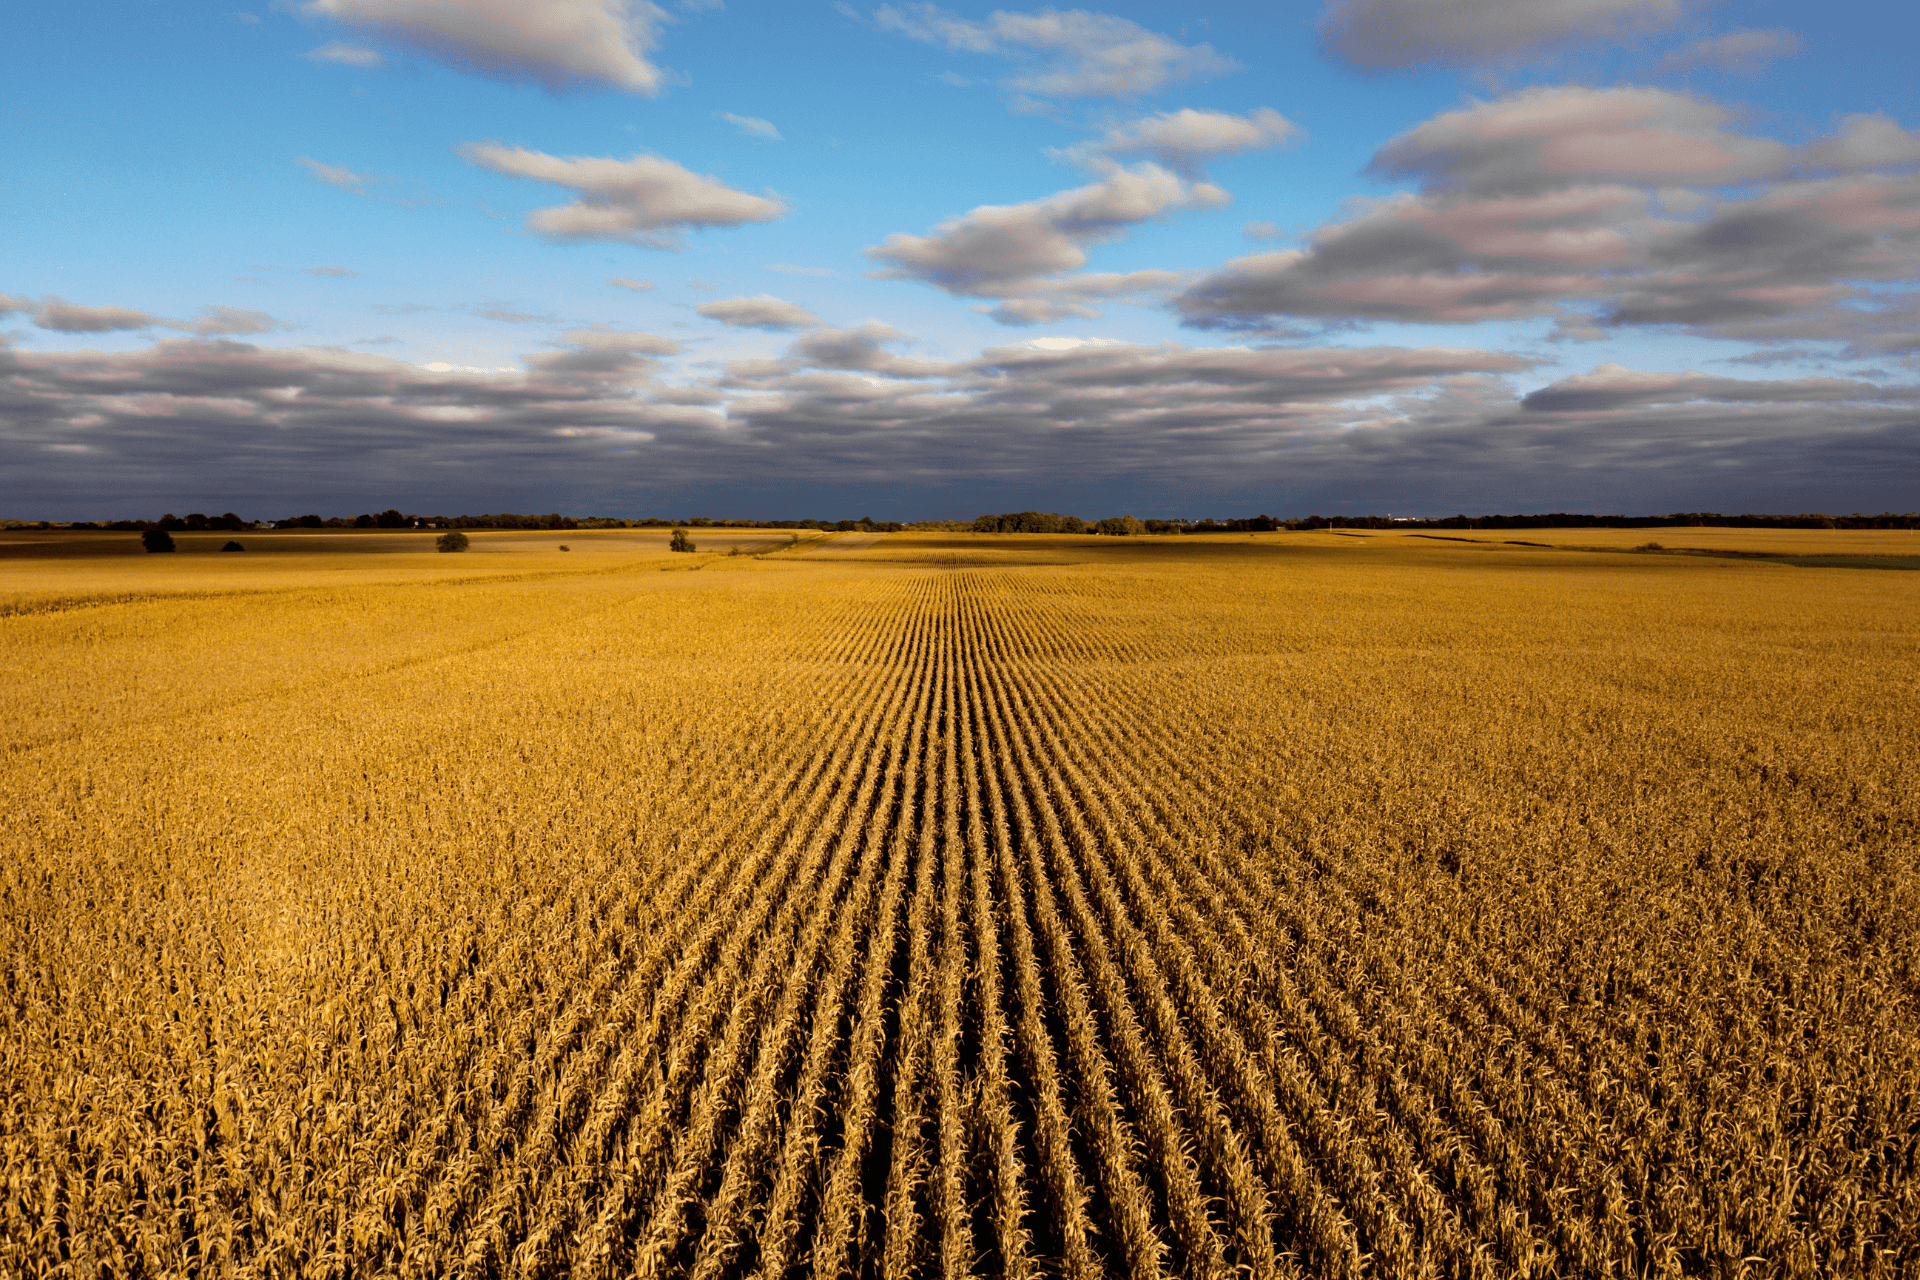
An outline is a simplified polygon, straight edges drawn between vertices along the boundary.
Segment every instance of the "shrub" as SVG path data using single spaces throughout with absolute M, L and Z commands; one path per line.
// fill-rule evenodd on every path
M 566 552 L 570 550 L 569 546 L 565 544 L 560 544 L 557 549 L 562 552 Z
M 1661 543 L 1650 541 L 1635 548 L 1636 550 L 1645 551 L 1656 551 L 1665 550 Z
M 155 528 L 142 533 L 142 544 L 148 553 L 174 552 L 176 548 L 173 538 L 165 529 Z
M 436 540 L 435 544 L 437 550 L 444 553 L 451 552 L 463 552 L 469 548 L 469 540 L 465 534 L 458 531 L 452 531 L 441 535 Z
M 235 540 L 229 540 L 221 548 L 221 552 L 245 552 L 244 546 Z
M 696 545 L 690 538 L 685 528 L 674 528 L 670 537 L 669 550 L 675 552 L 686 552 L 690 553 L 696 551 Z

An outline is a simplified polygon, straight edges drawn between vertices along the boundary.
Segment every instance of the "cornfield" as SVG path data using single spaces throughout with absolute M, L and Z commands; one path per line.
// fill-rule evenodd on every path
M 349 571 L 187 592 L 37 595 L 1 621 L 8 754 L 0 805 L 1 1272 L 19 1276 L 1582 1276 L 1914 1274 L 1920 1267 L 1920 1019 L 1916 1019 L 1920 575 L 1285 534 L 1180 541 L 906 537 L 696 562 L 571 558 L 564 572 L 358 582 Z

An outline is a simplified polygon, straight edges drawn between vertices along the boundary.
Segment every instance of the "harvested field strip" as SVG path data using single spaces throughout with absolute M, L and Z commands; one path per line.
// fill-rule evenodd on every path
M 1280 736 L 1253 751 L 1212 749 L 1255 713 L 1313 733 L 1312 690 L 1225 664 L 1274 641 L 1224 627 L 1118 627 L 1105 578 L 905 567 L 864 569 L 831 604 L 767 635 L 748 623 L 656 677 L 620 653 L 651 607 L 638 595 L 563 615 L 571 644 L 601 657 L 604 689 L 536 658 L 559 624 L 524 627 L 435 668 L 454 728 L 510 714 L 491 751 L 542 725 L 586 726 L 573 770 L 461 781 L 460 797 L 403 813 L 387 793 L 315 767 L 299 820 L 259 828 L 312 865 L 290 888 L 257 869 L 259 836 L 208 835 L 197 851 L 134 856 L 45 796 L 12 808 L 6 835 L 33 853 L 4 874 L 5 1050 L 19 1079 L 0 1125 L 0 1270 L 204 1274 L 791 1277 L 1648 1275 L 1727 1271 L 1759 1256 L 1778 1274 L 1895 1273 L 1919 1264 L 1920 1036 L 1903 1013 L 1904 951 L 1841 935 L 1819 904 L 1751 873 L 1745 894 L 1714 896 L 1732 870 L 1701 851 L 1660 885 L 1655 923 L 1612 888 L 1628 854 L 1601 844 L 1541 881 L 1518 845 L 1491 889 L 1447 837 L 1410 860 L 1369 826 L 1400 760 L 1294 756 Z M 173 716 L 268 736 L 305 686 Z M 360 673 L 342 697 L 375 699 L 423 677 L 422 663 Z M 457 785 L 430 762 L 404 765 L 411 795 Z M 1492 802 L 1472 816 L 1489 845 L 1510 829 Z M 1201 595 L 1171 577 L 1152 586 L 1172 607 Z M 526 670 L 527 692 L 500 692 L 506 669 Z M 1547 803 L 1515 786 L 1500 803 Z

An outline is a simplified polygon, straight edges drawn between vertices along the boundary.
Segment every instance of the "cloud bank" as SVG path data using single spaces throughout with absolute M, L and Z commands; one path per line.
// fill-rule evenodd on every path
M 915 491 L 999 493 L 1009 483 L 1083 492 L 1151 494 L 1177 475 L 1182 491 L 1265 508 L 1428 502 L 1434 515 L 1487 504 L 1583 510 L 1684 509 L 1733 493 L 1783 509 L 1856 509 L 1897 490 L 1920 420 L 1920 392 L 1853 379 L 1750 380 L 1603 366 L 1521 396 L 1512 387 L 1531 360 L 1472 348 L 1194 348 L 1056 339 L 989 348 L 968 361 L 916 360 L 899 352 L 911 336 L 875 321 L 852 328 L 815 327 L 795 337 L 782 356 L 683 377 L 669 363 L 685 351 L 673 338 L 604 326 L 563 331 L 515 371 L 465 371 L 331 348 L 274 349 L 240 342 L 170 339 L 133 353 L 0 351 L 0 474 L 37 477 L 34 501 L 47 500 L 45 458 L 58 455 L 60 495 L 144 494 L 164 508 L 180 493 L 278 495 L 290 511 L 312 492 L 377 493 L 402 476 L 409 491 L 460 505 L 462 495 L 538 485 L 611 500 L 685 492 L 722 477 L 736 491 L 796 494 L 855 484 L 909 503 Z

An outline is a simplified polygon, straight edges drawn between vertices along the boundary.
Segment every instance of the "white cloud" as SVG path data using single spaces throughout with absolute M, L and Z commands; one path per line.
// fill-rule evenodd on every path
M 618 351 L 657 355 L 678 355 L 683 349 L 682 344 L 674 340 L 642 332 L 623 330 L 604 325 L 586 329 L 566 330 L 561 336 L 563 341 L 581 348 L 599 351 Z
M 788 274 L 792 274 L 825 277 L 832 277 L 838 275 L 835 271 L 827 268 L 798 266 L 789 264 L 769 264 L 768 269 Z
M 1268 241 L 1281 238 L 1284 234 L 1283 229 L 1272 220 L 1248 221 L 1242 226 L 1242 234 L 1249 239 L 1259 241 Z
M 373 50 L 336 41 L 308 51 L 299 56 L 311 61 L 332 63 L 363 68 L 376 68 L 384 65 L 385 60 L 381 54 Z
M 968 20 L 928 2 L 881 6 L 873 16 L 880 28 L 957 51 L 1010 57 L 1030 64 L 1006 83 L 1011 89 L 1043 97 L 1136 97 L 1193 79 L 1204 79 L 1238 69 L 1239 64 L 1218 54 L 1208 45 L 1186 46 L 1124 18 L 1081 10 L 1042 10 L 1030 13 L 994 11 L 984 23 Z
M 293 327 L 263 312 L 217 305 L 205 308 L 199 319 L 186 323 L 172 322 L 167 326 L 202 336 L 225 335 L 257 335 Z
M 1808 162 L 1817 168 L 1849 171 L 1910 164 L 1920 161 L 1920 132 L 1903 129 L 1888 116 L 1877 114 L 1852 114 L 1844 119 L 1835 138 L 1811 145 L 1804 153 Z
M 475 308 L 474 314 L 484 318 L 507 323 L 552 323 L 557 318 L 550 314 L 529 312 L 501 306 Z
M 758 118 L 741 116 L 728 112 L 723 112 L 720 116 L 748 136 L 769 141 L 779 141 L 784 140 L 778 129 L 769 121 Z
M 657 286 L 653 281 L 623 277 L 613 277 L 608 279 L 607 283 L 613 286 L 632 291 L 639 292 L 653 291 Z
M 1758 73 L 1769 61 L 1798 52 L 1804 44 L 1798 36 L 1785 29 L 1736 31 L 1720 37 L 1700 41 L 1670 53 L 1659 66 L 1662 71 L 1681 71 L 1702 67 L 1712 68 L 1748 75 Z
M 667 76 L 647 59 L 667 15 L 647 0 L 462 0 L 309 0 L 303 11 L 367 29 L 461 69 L 501 78 L 534 80 L 552 91 L 579 86 L 608 86 L 655 97 L 664 87 Z
M 1437 64 L 1507 63 L 1575 43 L 1621 39 L 1668 27 L 1684 16 L 1685 0 L 1330 0 L 1318 28 L 1323 39 L 1348 61 L 1367 69 Z
M 467 144 L 459 150 L 469 160 L 506 176 L 548 182 L 577 192 L 580 197 L 570 204 L 535 210 L 526 221 L 531 229 L 554 240 L 608 239 L 677 251 L 683 246 L 678 231 L 776 221 L 787 214 L 787 205 L 775 195 L 757 196 L 728 187 L 714 177 L 698 175 L 662 157 L 637 155 L 625 160 L 591 157 L 559 157 L 523 148 L 489 144 Z
M 353 269 L 336 266 L 319 266 L 315 267 L 295 269 L 300 273 L 329 278 L 358 278 L 360 273 Z
M 1016 297 L 1060 283 L 1054 278 L 1085 265 L 1088 247 L 1118 238 L 1128 227 L 1174 209 L 1214 207 L 1229 200 L 1225 192 L 1206 183 L 1190 183 L 1153 163 L 1143 162 L 1128 169 L 1115 169 L 1099 182 L 1022 204 L 982 206 L 939 225 L 930 237 L 896 233 L 864 253 L 891 266 L 877 274 L 882 278 L 917 279 L 959 296 Z
M 1387 142 L 1368 165 L 1369 173 L 1392 178 L 1418 178 L 1425 190 L 1494 195 L 1525 195 L 1577 186 L 1622 183 L 1647 186 L 1704 185 L 1722 186 L 1778 175 L 1791 163 L 1791 150 L 1776 140 L 1733 131 L 1733 112 L 1698 96 L 1648 88 L 1589 89 L 1576 87 L 1540 87 L 1440 115 Z
M 1920 140 L 1883 117 L 1851 117 L 1837 136 L 1797 148 L 1731 130 L 1728 112 L 1700 98 L 1650 89 L 1555 89 L 1529 90 L 1428 121 L 1386 144 L 1369 167 L 1376 175 L 1420 180 L 1422 191 L 1362 204 L 1353 216 L 1317 229 L 1299 249 L 1253 254 L 1230 262 L 1173 300 L 1189 326 L 1292 333 L 1290 317 L 1335 324 L 1367 319 L 1436 324 L 1549 316 L 1559 323 L 1553 337 L 1578 339 L 1621 325 L 1682 325 L 1704 335 L 1763 342 L 1844 341 L 1850 351 L 1895 350 L 1914 332 L 1913 316 L 1866 286 L 1910 281 L 1920 268 L 1920 179 L 1905 173 L 1856 174 L 1854 169 L 1902 165 L 1920 157 Z M 1824 167 L 1837 176 L 1808 182 L 1795 175 Z
M 589 381 L 611 386 L 649 385 L 661 362 L 653 357 L 678 355 L 684 350 L 681 343 L 660 336 L 602 325 L 564 331 L 554 345 L 565 349 L 555 352 L 523 355 L 523 363 L 538 374 L 572 382 Z
M 95 333 L 143 329 L 168 324 L 164 319 L 136 309 L 119 306 L 89 306 L 69 303 L 56 296 L 48 296 L 33 309 L 33 322 L 37 327 L 51 331 L 71 333 Z
M 36 301 L 0 297 L 0 315 L 14 309 L 29 313 L 35 326 L 52 332 L 73 333 L 100 333 L 162 328 L 203 336 L 264 334 L 293 327 L 261 311 L 217 305 L 205 307 L 198 318 L 190 321 L 169 318 L 118 305 L 93 306 L 70 303 L 54 295 Z
M 302 155 L 297 162 L 321 181 L 356 194 L 365 194 L 364 186 L 366 178 L 343 166 L 327 164 Z
M 1022 327 L 1040 324 L 1054 323 L 1069 317 L 1091 319 L 1098 318 L 1101 314 L 1098 310 L 1081 304 L 1052 301 L 1038 298 L 1012 299 L 990 308 L 983 305 L 976 308 L 1003 325 Z
M 1283 145 L 1298 140 L 1302 131 L 1272 108 L 1260 107 L 1244 116 L 1187 108 L 1174 112 L 1162 112 L 1107 129 L 1103 136 L 1060 153 L 1084 165 L 1103 157 L 1151 159 L 1174 171 L 1196 179 L 1210 162 L 1225 155 Z
M 790 330 L 821 325 L 825 322 L 818 316 L 802 306 L 770 295 L 763 294 L 755 297 L 720 300 L 699 306 L 695 310 L 701 315 L 731 326 L 772 330 Z
M 892 354 L 885 349 L 888 345 L 910 343 L 915 339 L 895 328 L 877 321 L 868 321 L 854 329 L 816 328 L 797 339 L 789 348 L 788 358 L 803 365 L 819 368 L 854 371 L 898 378 L 916 378 L 954 376 L 962 367 L 942 362 L 918 361 Z

